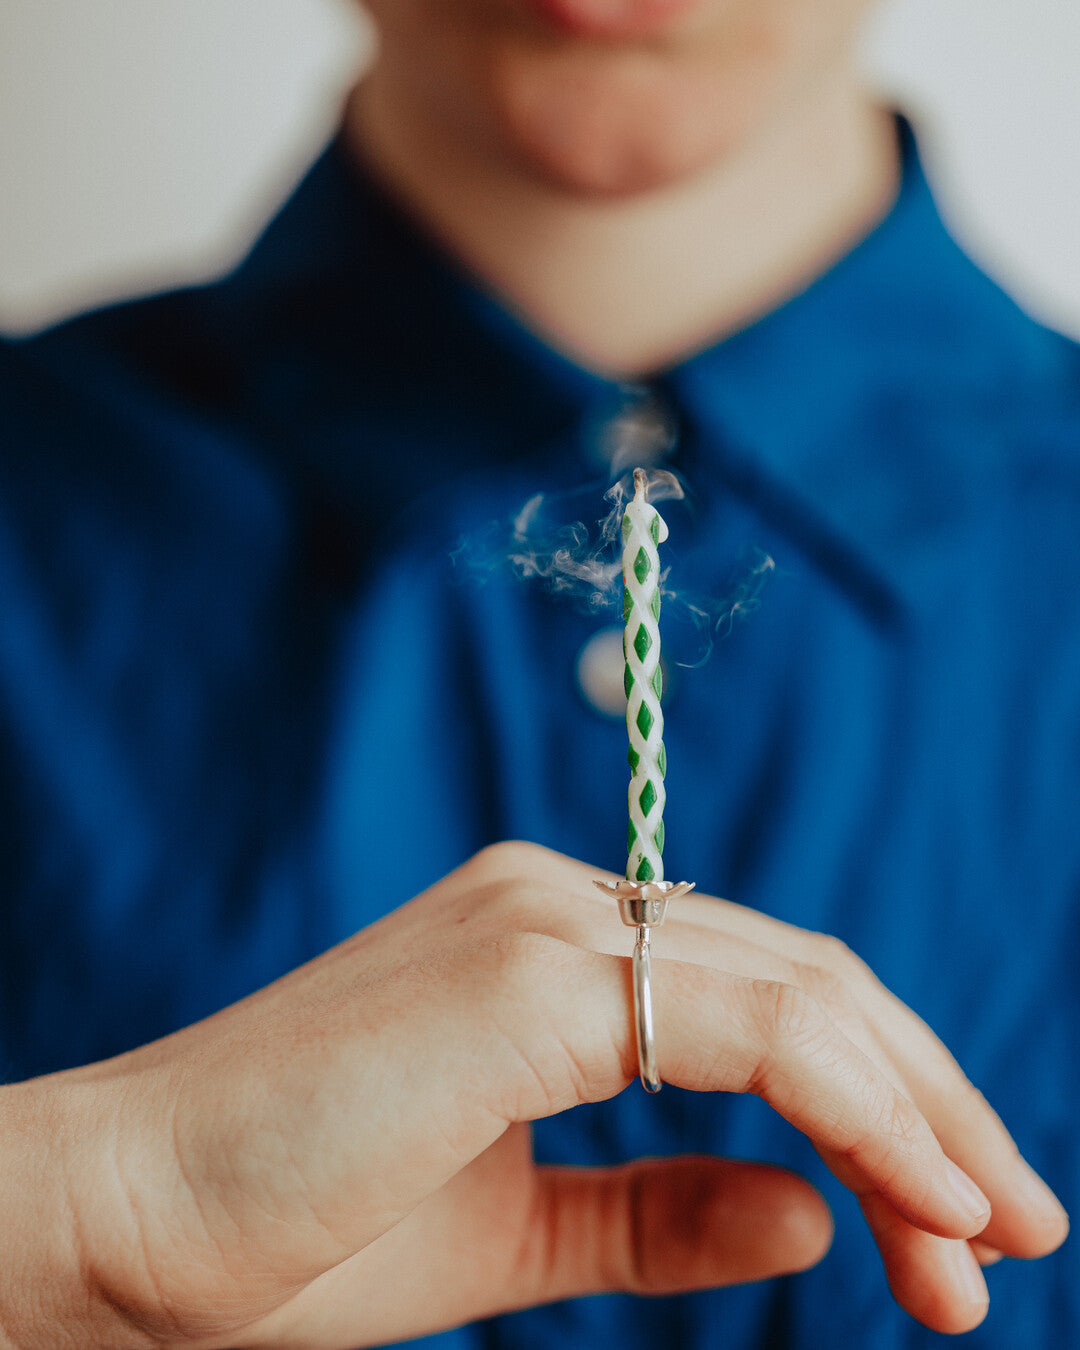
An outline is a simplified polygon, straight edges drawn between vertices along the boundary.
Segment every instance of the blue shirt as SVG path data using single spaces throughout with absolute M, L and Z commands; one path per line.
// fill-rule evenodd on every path
M 550 523 L 603 513 L 597 447 L 644 399 L 676 432 L 670 459 L 692 498 L 665 506 L 671 585 L 698 595 L 735 596 L 756 557 L 777 564 L 752 616 L 732 620 L 703 666 L 698 636 L 674 606 L 667 626 L 668 872 L 787 920 L 842 936 L 943 1038 L 1068 1204 L 1077 1204 L 1077 896 L 1080 883 L 1080 354 L 1031 321 L 963 256 L 942 226 L 904 128 L 905 169 L 891 214 L 843 260 L 775 312 L 633 391 L 589 375 L 546 348 L 421 237 L 332 146 L 237 273 L 218 284 L 117 307 L 0 348 L 0 1063 L 12 1080 L 109 1055 L 202 1016 L 259 986 L 404 901 L 491 840 L 521 836 L 618 870 L 625 827 L 625 731 L 583 698 L 574 678 L 579 649 L 617 614 L 597 615 L 497 566 L 501 522 L 542 490 Z M 807 1142 L 758 1102 L 666 1091 L 651 1100 L 635 1086 L 616 1099 L 538 1125 L 540 1157 L 589 1163 L 684 1149 L 765 1158 L 798 1168 L 822 1187 L 838 1216 L 834 1250 L 815 1271 L 760 1286 L 643 1303 L 616 1295 L 531 1311 L 441 1338 L 450 1347 L 907 1347 L 938 1341 L 896 1308 L 854 1204 L 826 1174 Z M 971 1347 L 1080 1344 L 1080 1284 L 1068 1249 L 1035 1265 L 1007 1262 L 989 1272 L 993 1307 Z M 494 561 L 486 581 L 460 562 L 463 536 Z

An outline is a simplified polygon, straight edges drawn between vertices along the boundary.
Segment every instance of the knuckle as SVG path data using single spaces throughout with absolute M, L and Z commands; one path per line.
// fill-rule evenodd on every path
M 569 955 L 568 945 L 561 940 L 546 933 L 526 928 L 503 933 L 491 939 L 489 944 L 491 961 L 501 986 L 515 988 L 532 985 L 555 964 L 562 965 Z
M 924 1117 L 910 1100 L 898 1092 L 891 1092 L 883 1113 L 883 1132 L 908 1150 L 920 1148 L 931 1142 L 932 1133 Z
M 863 964 L 846 943 L 834 935 L 820 932 L 814 934 L 814 962 L 824 968 L 851 978 Z
M 525 841 L 511 840 L 492 843 L 479 850 L 469 861 L 468 866 L 478 877 L 509 880 L 530 875 L 535 869 L 539 860 L 548 852 L 539 846 Z
M 953 1097 L 955 1112 L 965 1118 L 983 1115 L 1000 1125 L 1000 1119 L 981 1090 L 965 1076 L 954 1060 L 951 1067 L 954 1080 Z
M 894 1094 L 882 1104 L 878 1125 L 862 1135 L 855 1146 L 845 1152 L 861 1165 L 865 1166 L 877 1177 L 877 1183 L 913 1211 L 923 1211 L 932 1196 L 939 1152 L 932 1131 L 915 1106 L 899 1094 Z
M 864 1098 L 863 1120 L 866 1126 L 859 1131 L 858 1139 L 852 1151 L 876 1151 L 881 1153 L 909 1155 L 933 1140 L 932 1131 L 917 1107 L 898 1090 L 879 1080 L 869 1077 L 863 1086 Z
M 606 975 L 599 964 L 614 960 L 589 954 L 549 934 L 526 929 L 504 934 L 486 943 L 484 985 L 472 995 L 481 1000 L 504 1070 L 495 1110 L 509 1121 L 535 1120 L 580 1104 L 613 1096 L 627 1081 L 622 1043 L 609 1031 L 611 968 Z
M 870 966 L 841 939 L 831 934 L 818 932 L 813 934 L 810 958 L 808 963 L 833 972 L 851 989 L 868 986 L 881 987 L 880 981 Z
M 850 982 L 830 968 L 816 965 L 804 965 L 799 968 L 799 983 L 817 1002 L 829 1018 L 853 1044 L 868 1050 L 868 1032 L 861 1008 Z
M 595 1012 L 596 994 L 588 976 L 587 957 L 580 949 L 558 937 L 531 927 L 495 934 L 484 942 L 483 966 L 486 995 L 500 1019 L 510 1018 L 517 1026 L 523 1017 L 540 1018 L 550 1031 L 570 1026 L 589 1010 Z
M 484 912 L 496 923 L 521 928 L 551 928 L 575 912 L 570 892 L 554 861 L 559 857 L 541 846 L 519 841 L 504 841 L 487 846 L 470 859 L 464 868 L 465 892 L 463 898 L 471 913 Z
M 845 943 L 836 937 L 829 940 L 835 945 L 831 950 L 831 964 L 836 968 L 851 987 L 876 990 L 885 993 L 885 987 L 871 966 Z
M 855 1132 L 847 1145 L 839 1150 L 841 1154 L 875 1176 L 879 1185 L 906 1193 L 912 1202 L 919 1205 L 928 1186 L 928 1169 L 919 1157 L 933 1140 L 928 1126 L 913 1105 L 897 1093 L 884 1095 L 870 1107 L 866 1124 Z
M 811 994 L 799 986 L 778 980 L 758 980 L 753 982 L 753 992 L 759 1016 L 769 1038 L 789 1042 L 803 1042 L 820 1034 L 826 1021 L 824 1010 Z
M 851 1016 L 853 1000 L 850 988 L 846 981 L 828 967 L 817 965 L 802 965 L 799 969 L 799 981 L 803 988 L 837 1018 Z
M 979 1114 L 996 1115 L 984 1095 L 964 1074 L 953 1060 L 951 1064 L 946 1063 L 948 1086 L 946 1092 L 952 1111 L 964 1117 L 968 1117 Z

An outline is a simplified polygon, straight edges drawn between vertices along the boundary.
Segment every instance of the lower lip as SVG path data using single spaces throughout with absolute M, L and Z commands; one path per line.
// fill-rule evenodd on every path
M 530 8 L 551 24 L 562 31 L 588 37 L 614 39 L 641 37 L 655 33 L 669 26 L 695 6 L 700 0 L 525 0 Z

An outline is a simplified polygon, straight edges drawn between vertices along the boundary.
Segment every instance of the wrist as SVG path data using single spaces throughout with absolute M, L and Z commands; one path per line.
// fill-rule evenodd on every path
M 80 1329 L 72 1315 L 85 1300 L 85 1286 L 80 1268 L 74 1216 L 66 1195 L 68 1129 L 60 1109 L 59 1091 L 44 1086 L 60 1079 L 46 1079 L 12 1085 L 0 1090 L 0 1346 L 24 1349 L 73 1338 Z
M 98 1283 L 98 1252 L 108 1248 L 118 1215 L 106 1178 L 113 1137 L 100 1117 L 101 1092 L 78 1085 L 74 1075 L 60 1074 L 0 1088 L 0 1350 L 50 1350 L 58 1344 L 138 1350 L 151 1344 L 109 1299 L 106 1285 Z

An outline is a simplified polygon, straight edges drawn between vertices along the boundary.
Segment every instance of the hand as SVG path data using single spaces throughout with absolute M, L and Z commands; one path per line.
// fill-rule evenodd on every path
M 18 1347 L 55 1345 L 60 1324 L 82 1345 L 345 1347 L 413 1336 L 508 1309 L 604 1289 L 660 1292 L 758 1279 L 813 1264 L 827 1248 L 831 1224 L 822 1201 L 804 1181 L 773 1168 L 691 1157 L 603 1170 L 534 1168 L 526 1122 L 620 1092 L 636 1075 L 626 931 L 591 883 L 597 871 L 528 845 L 499 845 L 326 955 L 210 1019 L 116 1060 L 3 1091 L 4 1178 L 17 1271 L 40 1270 L 35 1282 L 0 1277 L 0 1330 Z M 966 1330 L 985 1315 L 986 1292 L 973 1251 L 1035 1257 L 1057 1247 L 1067 1231 L 1062 1209 L 1020 1158 L 1004 1128 L 930 1031 L 839 944 L 718 900 L 690 896 L 673 907 L 654 966 L 659 1068 L 665 1079 L 691 1089 L 758 1093 L 811 1138 L 836 1174 L 858 1194 L 898 1301 L 939 1331 Z

